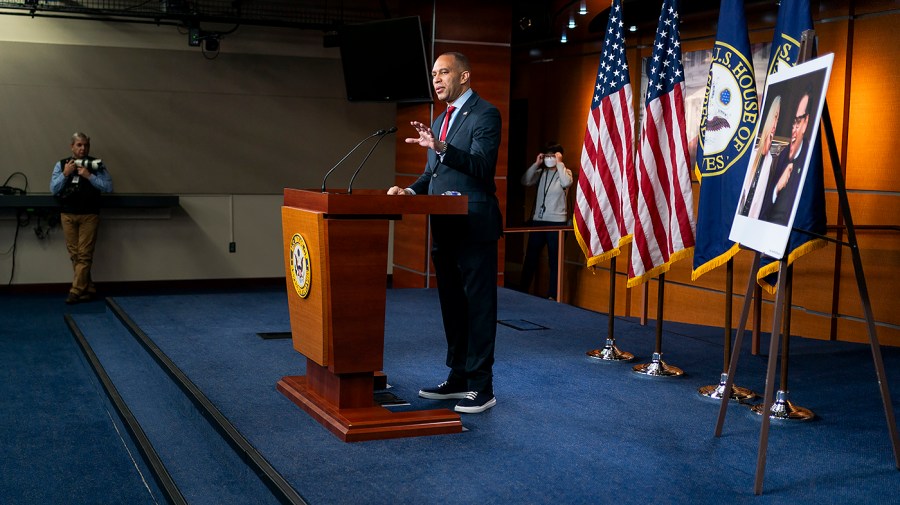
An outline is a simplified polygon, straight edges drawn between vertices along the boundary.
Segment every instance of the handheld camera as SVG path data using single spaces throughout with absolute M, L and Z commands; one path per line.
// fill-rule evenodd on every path
M 87 168 L 92 171 L 92 172 L 96 170 L 100 167 L 102 163 L 102 159 L 94 159 L 90 160 L 86 159 L 76 159 L 72 161 L 74 161 L 75 165 L 79 167 L 83 167 Z

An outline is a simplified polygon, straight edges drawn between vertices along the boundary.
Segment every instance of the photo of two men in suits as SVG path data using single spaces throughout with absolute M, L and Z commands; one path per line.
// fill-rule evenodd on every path
M 739 202 L 738 213 L 752 219 L 759 219 L 787 227 L 797 197 L 807 156 L 811 148 L 809 135 L 810 111 L 813 97 L 812 87 L 806 87 L 795 101 L 796 105 L 785 107 L 787 114 L 781 115 L 782 99 L 781 95 L 773 96 L 763 120 L 763 126 L 760 130 L 759 144 L 749 166 Z M 787 145 L 779 145 L 773 150 L 773 144 L 782 116 L 790 117 L 791 125 L 790 135 Z
M 774 258 L 782 257 L 797 214 L 803 212 L 801 197 L 808 170 L 822 170 L 821 162 L 811 163 L 814 144 L 818 141 L 818 129 L 834 55 L 829 54 L 801 64 L 781 70 L 769 76 L 760 109 L 762 113 L 754 136 L 757 143 L 750 153 L 745 175 L 739 195 L 729 239 Z

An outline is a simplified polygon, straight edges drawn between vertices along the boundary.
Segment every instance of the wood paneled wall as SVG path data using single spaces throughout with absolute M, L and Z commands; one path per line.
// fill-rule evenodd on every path
M 407 2 L 408 13 L 421 16 L 426 38 L 426 52 L 430 60 L 445 52 L 456 51 L 466 54 L 472 65 L 472 88 L 499 109 L 504 122 L 496 174 L 497 194 L 502 209 L 506 208 L 506 186 L 509 103 L 511 72 L 511 5 L 509 1 L 480 2 L 476 0 L 465 0 L 452 2 Z M 393 283 L 395 287 L 435 287 L 433 269 L 430 262 L 430 241 L 427 218 L 420 216 L 406 216 L 395 224 L 394 239 Z M 422 173 L 425 163 L 425 153 L 420 147 L 407 145 L 403 139 L 413 136 L 409 121 L 416 120 L 428 123 L 442 111 L 443 103 L 429 105 L 399 106 L 397 115 L 396 184 L 403 187 L 409 185 Z M 497 283 L 503 283 L 504 243 L 501 239 L 499 255 L 500 271 Z
M 890 84 L 900 79 L 900 13 L 897 1 L 885 0 L 858 1 L 840 0 L 813 2 L 815 27 L 819 40 L 819 52 L 836 54 L 827 100 L 847 182 L 849 197 L 880 342 L 900 346 L 900 314 L 895 286 L 900 278 L 900 172 L 897 154 L 900 143 L 900 118 L 892 112 L 900 110 L 900 91 Z M 587 113 L 602 40 L 598 39 L 515 49 L 511 88 L 513 101 L 526 101 L 529 121 L 526 146 L 537 146 L 549 139 L 558 139 L 566 148 L 568 165 L 577 172 Z M 795 262 L 791 334 L 823 339 L 868 341 L 849 249 L 831 244 Z M 726 267 L 717 268 L 696 281 L 690 281 L 691 258 L 676 262 L 666 279 L 664 319 L 719 327 L 725 324 Z M 593 271 L 586 269 L 583 255 L 571 235 L 567 241 L 564 301 L 592 310 L 608 312 L 609 268 L 605 264 Z M 630 252 L 626 249 L 617 261 L 616 315 L 656 317 L 656 280 L 650 282 L 646 314 L 644 288 L 625 289 L 626 261 Z M 684 51 L 707 49 L 714 45 L 716 20 L 714 14 L 702 19 L 685 20 L 681 32 Z M 640 83 L 640 61 L 649 55 L 656 25 L 626 36 L 632 85 Z M 748 15 L 751 43 L 771 41 L 777 11 L 774 2 L 771 7 L 757 9 Z M 829 236 L 846 241 L 839 212 L 831 165 L 826 155 L 825 174 Z M 747 251 L 735 257 L 733 326 L 737 324 L 752 257 Z M 771 331 L 773 297 L 766 295 L 761 324 L 763 331 Z M 507 271 L 513 273 L 521 262 L 522 250 L 509 250 L 507 256 Z M 524 167 L 510 167 L 510 193 L 523 190 L 513 186 Z M 694 182 L 695 208 L 700 189 Z M 521 157 L 523 153 L 510 153 L 511 158 Z

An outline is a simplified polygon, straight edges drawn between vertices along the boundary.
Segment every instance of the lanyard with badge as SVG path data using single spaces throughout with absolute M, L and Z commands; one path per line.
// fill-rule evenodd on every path
M 538 212 L 538 219 L 542 219 L 544 212 L 546 209 L 546 201 L 548 192 L 554 180 L 554 178 L 558 176 L 558 171 L 554 169 L 549 178 L 545 177 L 548 170 L 544 170 L 541 177 L 543 193 L 541 205 Z M 557 163 L 556 155 L 545 155 L 543 161 L 546 168 L 550 169 L 556 167 Z

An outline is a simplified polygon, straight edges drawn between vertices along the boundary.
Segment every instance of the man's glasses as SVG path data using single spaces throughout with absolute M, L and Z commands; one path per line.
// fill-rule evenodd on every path
M 793 120 L 793 125 L 795 126 L 799 125 L 802 121 L 808 117 L 809 113 L 805 113 L 805 114 L 798 116 L 796 116 Z

